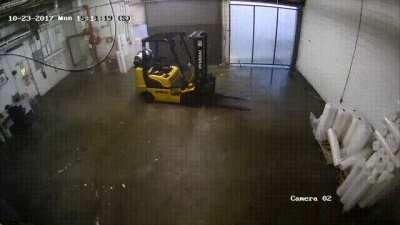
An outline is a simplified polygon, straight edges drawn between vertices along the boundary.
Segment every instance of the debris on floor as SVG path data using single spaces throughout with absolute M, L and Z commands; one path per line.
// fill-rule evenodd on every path
M 81 158 L 80 153 L 88 151 L 88 148 L 86 147 L 81 147 L 79 146 L 75 148 L 74 155 L 73 154 L 74 159 L 66 164 L 63 168 L 58 170 L 57 172 L 58 174 L 62 174 L 69 170 L 73 165 L 74 163 L 82 161 L 81 160 Z
M 96 216 L 95 223 L 95 225 L 100 225 L 100 221 L 98 216 Z
M 78 146 L 76 149 L 77 152 L 84 152 L 88 151 L 88 148 L 84 146 Z
M 72 164 L 73 163 L 69 162 L 64 166 L 65 167 L 57 171 L 58 174 L 61 174 L 67 171 L 72 165 Z

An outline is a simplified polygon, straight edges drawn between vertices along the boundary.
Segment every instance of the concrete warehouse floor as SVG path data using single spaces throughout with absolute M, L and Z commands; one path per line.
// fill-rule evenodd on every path
M 38 102 L 36 114 L 38 118 L 32 129 L 21 134 L 1 150 L 1 197 L 18 210 L 21 219 L 35 224 L 70 225 L 108 224 L 113 225 L 205 225 L 316 224 L 398 224 L 399 208 L 387 203 L 369 210 L 355 210 L 345 216 L 341 212 L 341 205 L 335 194 L 338 183 L 334 169 L 326 164 L 312 135 L 308 120 L 309 111 L 321 113 L 323 105 L 311 88 L 300 76 L 290 76 L 288 70 L 263 68 L 232 68 L 228 69 L 214 69 L 217 79 L 217 89 L 219 93 L 249 98 L 248 102 L 230 102 L 250 107 L 252 111 L 242 111 L 213 107 L 193 108 L 167 104 L 145 104 L 135 95 L 133 76 L 121 75 L 111 71 L 93 74 L 72 74 Z M 333 195 L 333 202 L 290 202 L 290 195 L 303 196 L 314 196 Z

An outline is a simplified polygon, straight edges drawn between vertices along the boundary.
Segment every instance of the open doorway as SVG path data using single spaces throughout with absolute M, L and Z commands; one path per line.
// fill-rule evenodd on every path
M 298 30 L 298 20 L 299 8 L 294 6 L 281 5 L 275 4 L 238 1 L 230 1 L 229 6 L 229 63 L 233 64 L 266 65 L 288 67 L 292 67 L 294 60 L 294 56 L 296 45 L 296 41 Z

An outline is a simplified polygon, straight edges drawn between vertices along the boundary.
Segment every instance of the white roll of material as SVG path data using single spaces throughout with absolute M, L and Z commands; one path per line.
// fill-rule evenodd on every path
M 378 150 L 382 147 L 379 141 L 378 140 L 374 140 L 376 141 L 373 141 L 372 145 L 372 149 L 375 151 L 380 151 Z
M 358 122 L 357 122 L 351 137 L 350 140 L 345 140 L 347 141 L 347 145 L 345 146 L 343 151 L 349 156 L 351 156 L 356 154 L 360 152 L 367 144 L 370 139 L 373 132 L 372 128 L 366 123 L 362 121 Z
M 346 178 L 342 184 L 338 187 L 337 192 L 336 192 L 338 196 L 342 197 L 345 193 L 347 190 L 351 185 L 354 180 L 359 174 L 361 171 L 362 163 L 357 163 L 353 168 L 350 173 Z
M 351 141 L 351 139 L 356 129 L 361 121 L 361 120 L 354 116 L 353 115 L 351 122 L 351 123 L 343 138 L 343 139 L 342 143 L 343 147 L 347 147 Z
M 360 186 L 362 181 L 364 178 L 364 173 L 365 173 L 362 168 L 359 172 L 350 183 L 348 187 L 344 192 L 340 199 L 341 202 L 346 205 L 350 200 L 354 194 L 355 190 L 356 189 Z M 366 177 L 365 180 L 367 179 Z
M 395 176 L 391 173 L 387 171 L 384 171 L 380 176 L 377 182 L 372 187 L 368 192 L 363 199 L 360 200 L 359 205 L 361 208 L 365 208 L 373 205 L 386 194 L 389 188 L 393 183 L 394 182 L 392 182 Z
M 352 119 L 353 116 L 351 112 L 348 111 L 344 108 L 342 107 L 338 109 L 338 112 L 333 125 L 333 128 L 335 131 L 339 141 L 342 141 L 345 135 L 345 134 L 349 127 L 351 123 Z
M 400 144 L 399 140 L 396 138 L 394 134 L 390 133 L 391 134 L 388 134 L 385 138 L 387 142 L 388 146 L 389 144 L 390 149 L 392 149 L 394 154 L 397 154 L 399 150 Z
M 378 163 L 381 159 L 381 156 L 379 152 L 376 152 L 372 154 L 366 162 L 365 167 L 369 169 L 373 169 Z
M 388 127 L 392 134 L 393 133 L 395 135 L 398 140 L 400 140 L 400 130 L 398 126 L 393 122 L 387 118 L 385 116 L 384 120 Z
M 339 142 L 334 129 L 333 128 L 329 128 L 327 133 L 328 135 L 328 141 L 330 145 L 332 154 L 333 163 L 336 168 L 339 164 L 340 164 L 342 160 L 341 156 L 341 152 Z
M 317 128 L 319 122 L 319 118 L 318 120 L 315 115 L 311 112 L 309 117 L 311 125 L 312 128 L 314 133 L 315 133 L 315 131 Z
M 400 139 L 400 130 L 398 126 L 393 122 L 386 117 L 385 116 L 384 120 L 391 133 L 394 137 L 394 141 L 393 139 L 394 144 L 393 144 L 395 149 L 394 154 L 395 154 L 399 151 Z
M 327 140 L 327 130 L 332 127 L 333 124 L 335 120 L 336 115 L 338 110 L 337 107 L 336 107 L 329 103 L 328 102 L 325 106 L 324 110 L 319 120 L 318 126 L 317 126 L 315 134 L 315 138 L 320 142 Z
M 341 161 L 339 168 L 342 170 L 346 170 L 352 168 L 356 163 L 361 162 L 361 163 L 365 162 L 365 161 L 367 157 L 370 153 L 370 150 L 363 150 L 363 151 L 357 154 L 347 158 Z
M 343 211 L 346 212 L 350 210 L 355 207 L 362 198 L 366 195 L 373 185 L 373 184 L 368 181 L 368 176 L 369 176 L 368 172 L 364 171 L 362 171 L 359 176 L 356 183 L 353 184 L 342 198 L 343 200 L 342 202 L 344 205 Z
M 390 148 L 390 147 L 386 141 L 386 139 L 377 131 L 375 131 L 375 135 L 378 141 L 380 141 L 380 142 L 383 147 L 381 148 L 390 159 L 395 163 L 396 167 L 400 168 L 400 162 L 398 158 L 393 152 L 394 150 Z

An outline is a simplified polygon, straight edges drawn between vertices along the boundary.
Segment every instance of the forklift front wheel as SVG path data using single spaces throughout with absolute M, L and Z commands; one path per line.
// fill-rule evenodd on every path
M 154 101 L 154 97 L 151 93 L 147 92 L 143 92 L 145 93 L 142 93 L 142 96 L 144 100 L 146 103 L 150 103 Z

